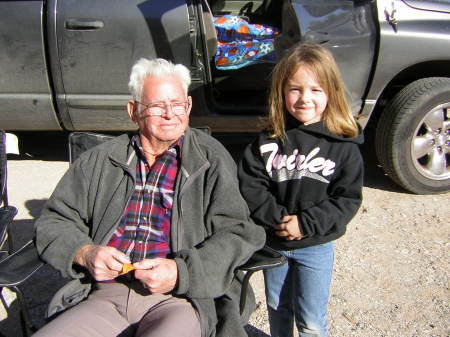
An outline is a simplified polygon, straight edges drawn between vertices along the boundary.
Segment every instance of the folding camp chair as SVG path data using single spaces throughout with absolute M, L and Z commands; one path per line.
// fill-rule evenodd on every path
M 17 212 L 17 208 L 8 204 L 7 185 L 7 166 L 6 137 L 4 131 L 0 131 L 0 189 L 1 193 L 0 222 L 0 286 L 0 300 L 7 311 L 6 301 L 3 296 L 2 288 L 8 288 L 16 293 L 19 304 L 23 332 L 25 336 L 29 336 L 32 331 L 33 333 L 36 329 L 29 319 L 29 315 L 25 299 L 19 286 L 37 271 L 43 264 L 39 259 L 35 246 L 33 241 L 30 241 L 17 251 L 13 251 L 13 240 L 11 227 L 13 224 L 13 220 Z
M 275 267 L 283 264 L 287 261 L 285 257 L 276 251 L 265 245 L 261 250 L 257 251 L 244 265 L 240 266 L 239 270 L 245 272 L 245 276 L 243 280 L 242 288 L 240 298 L 240 314 L 243 314 L 246 302 L 246 292 L 247 294 L 250 279 L 253 274 L 258 271 Z M 75 161 L 81 153 L 95 146 L 112 139 L 115 136 L 102 134 L 85 132 L 74 132 L 69 135 L 69 154 L 71 162 Z M 200 129 L 209 134 L 210 134 L 210 129 L 206 127 Z

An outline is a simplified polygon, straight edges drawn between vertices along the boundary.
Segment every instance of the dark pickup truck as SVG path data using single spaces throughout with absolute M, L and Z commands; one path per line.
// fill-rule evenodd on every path
M 15 1 L 0 1 L 0 128 L 10 131 L 86 130 L 105 131 L 133 130 L 134 126 L 128 119 L 125 107 L 128 98 L 127 83 L 131 66 L 140 57 L 163 57 L 189 66 L 193 77 L 191 92 L 194 101 L 191 126 L 209 126 L 213 132 L 257 132 L 260 118 L 265 115 L 268 83 L 273 62 L 262 62 L 234 70 L 217 69 L 214 58 L 217 48 L 217 37 L 212 18 L 232 14 L 243 18 L 252 24 L 261 24 L 277 28 L 281 33 L 273 40 L 276 56 L 298 41 L 313 41 L 322 43 L 331 50 L 338 62 L 346 84 L 353 111 L 361 125 L 375 130 L 375 147 L 380 164 L 391 178 L 409 191 L 416 193 L 438 193 L 450 190 L 450 112 L 450 2 L 445 0 L 163 0 L 43 0 Z

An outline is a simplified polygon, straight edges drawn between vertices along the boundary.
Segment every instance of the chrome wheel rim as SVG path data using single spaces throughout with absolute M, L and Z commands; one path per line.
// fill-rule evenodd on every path
M 444 180 L 450 178 L 450 169 L 449 165 L 450 159 L 450 103 L 446 103 L 436 107 L 427 113 L 417 126 L 411 144 L 411 152 L 412 160 L 417 171 L 422 175 L 427 178 L 435 180 Z

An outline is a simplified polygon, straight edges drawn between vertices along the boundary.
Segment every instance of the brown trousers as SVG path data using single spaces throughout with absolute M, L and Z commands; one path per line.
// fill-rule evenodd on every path
M 115 283 L 99 283 L 87 299 L 56 318 L 40 329 L 33 337 L 67 337 L 71 336 L 76 337 L 126 337 L 130 336 L 143 337 L 201 337 L 200 323 L 197 312 L 187 300 L 174 297 L 170 295 L 150 294 L 138 281 L 131 284 Z

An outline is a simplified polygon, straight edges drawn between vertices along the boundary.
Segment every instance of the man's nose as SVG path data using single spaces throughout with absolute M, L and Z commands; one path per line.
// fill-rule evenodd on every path
M 173 109 L 171 104 L 166 104 L 165 106 L 165 110 L 163 114 L 162 113 L 162 117 L 166 119 L 172 119 L 175 114 L 174 115 Z

